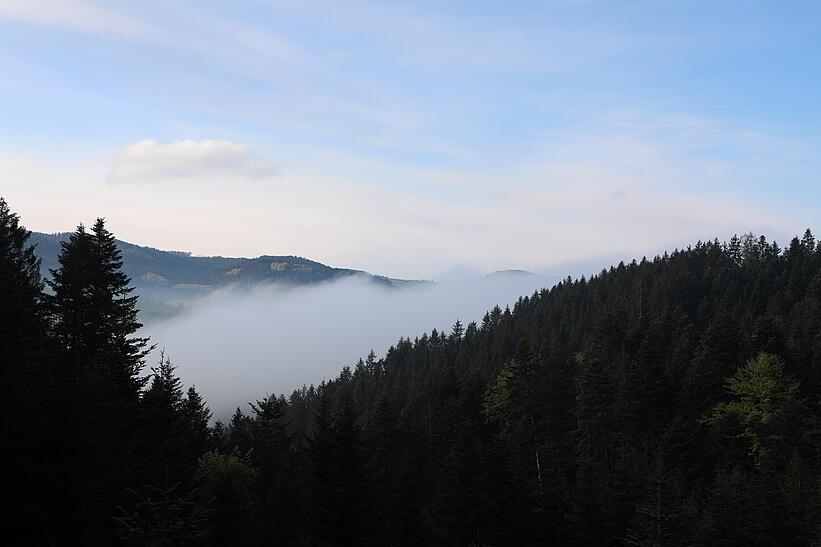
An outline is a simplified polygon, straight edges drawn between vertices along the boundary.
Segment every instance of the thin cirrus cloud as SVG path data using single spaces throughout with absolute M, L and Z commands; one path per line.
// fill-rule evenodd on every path
M 277 168 L 271 161 L 250 149 L 247 145 L 226 140 L 184 140 L 163 144 L 151 139 L 145 139 L 121 149 L 106 179 L 111 183 L 152 182 L 173 179 L 205 179 L 210 178 L 256 180 L 270 178 L 277 174 Z

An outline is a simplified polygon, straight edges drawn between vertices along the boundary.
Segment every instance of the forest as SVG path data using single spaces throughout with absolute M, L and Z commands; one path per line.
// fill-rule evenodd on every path
M 371 353 L 329 381 L 284 394 L 267 394 L 263 385 L 257 401 L 241 402 L 228 421 L 213 420 L 205 394 L 185 385 L 174 369 L 172 347 L 156 362 L 147 362 L 152 341 L 139 337 L 138 305 L 113 235 L 100 218 L 89 230 L 82 226 L 62 242 L 58 260 L 47 281 L 22 220 L 0 198 L 0 389 L 3 480 L 2 510 L 10 524 L 5 535 L 27 545 L 490 545 L 818 545 L 821 537 L 821 249 L 810 230 L 783 246 L 751 234 L 706 242 L 611 267 L 590 278 L 568 279 L 518 300 L 511 308 L 494 307 L 481 320 L 398 340 L 382 357 Z M 323 344 L 323 332 L 314 332 L 315 343 Z
M 410 281 L 371 275 L 362 271 L 332 267 L 297 256 L 262 256 L 255 258 L 236 258 L 216 256 L 194 256 L 190 253 L 179 251 L 164 251 L 119 240 L 114 240 L 123 260 L 122 271 L 131 278 L 131 284 L 142 298 L 158 292 L 166 298 L 196 297 L 209 290 L 230 285 L 244 287 L 259 283 L 276 283 L 294 286 L 319 283 L 352 276 L 357 276 L 383 286 L 401 285 Z M 62 243 L 69 239 L 70 233 L 46 234 L 33 232 L 29 241 L 35 246 L 35 253 L 41 261 L 41 273 L 45 278 L 49 278 L 49 271 L 57 268 Z

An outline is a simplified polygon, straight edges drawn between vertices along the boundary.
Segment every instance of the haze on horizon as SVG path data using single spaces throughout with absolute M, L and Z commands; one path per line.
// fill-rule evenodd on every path
M 400 278 L 432 278 L 460 263 L 481 271 L 517 268 L 561 275 L 565 264 L 637 257 L 704 239 L 754 231 L 782 241 L 816 223 L 819 211 L 819 71 L 815 68 L 821 47 L 817 36 L 821 7 L 815 3 L 603 1 L 413 3 L 353 2 L 341 11 L 325 0 L 193 3 L 0 0 L 0 120 L 0 191 L 32 230 L 55 233 L 103 215 L 119 238 L 139 244 L 211 255 L 297 254 L 338 267 L 351 267 Z
M 205 394 L 216 418 L 226 420 L 237 406 L 247 411 L 247 403 L 255 401 L 267 394 L 289 394 L 304 385 L 316 385 L 336 377 L 344 365 L 353 367 L 372 349 L 379 359 L 401 338 L 415 339 L 435 329 L 447 335 L 458 318 L 465 328 L 471 320 L 481 324 L 483 315 L 495 306 L 512 307 L 520 297 L 530 295 L 555 281 L 541 276 L 516 272 L 504 272 L 483 278 L 452 280 L 434 284 L 391 289 L 357 278 L 345 278 L 313 285 L 285 289 L 276 285 L 260 285 L 247 290 L 227 288 L 216 291 L 171 318 L 148 324 L 141 330 L 157 347 L 147 361 L 154 366 L 162 351 L 177 367 L 179 374 Z

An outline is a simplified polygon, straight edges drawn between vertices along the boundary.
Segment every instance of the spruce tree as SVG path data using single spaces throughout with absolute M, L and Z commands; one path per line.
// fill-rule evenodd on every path
M 406 452 L 408 448 L 404 443 L 398 415 L 393 408 L 389 399 L 383 395 L 377 403 L 371 420 L 365 432 L 364 440 L 367 453 L 369 457 L 366 468 L 368 484 L 368 498 L 374 509 L 367 524 L 371 536 L 376 544 L 396 544 L 400 542 L 405 523 L 413 519 L 413 508 L 405 490 L 408 466 Z
M 27 372 L 25 363 L 35 358 L 40 353 L 44 325 L 43 318 L 42 293 L 43 283 L 40 276 L 40 261 L 35 254 L 34 247 L 28 244 L 30 233 L 20 223 L 19 217 L 11 211 L 5 200 L 0 196 L 0 341 L 1 385 L 3 402 L 9 401 L 15 390 L 14 386 Z
M 94 320 L 98 322 L 102 319 L 93 317 L 91 311 L 91 296 L 90 273 L 93 266 L 91 262 L 90 236 L 81 223 L 67 240 L 61 242 L 61 252 L 58 258 L 59 268 L 50 270 L 51 279 L 47 282 L 52 291 L 49 301 L 53 322 L 54 333 L 63 350 L 62 361 L 63 380 L 67 382 L 77 382 L 91 366 L 93 347 L 93 329 L 97 328 Z
M 59 378 L 65 410 L 59 417 L 60 435 L 58 439 L 66 453 L 62 463 L 67 469 L 62 473 L 67 476 L 66 521 L 76 529 L 73 533 L 87 543 L 100 543 L 111 531 L 111 517 L 118 502 L 122 500 L 127 488 L 139 481 L 146 461 L 138 452 L 141 442 L 138 438 L 140 393 L 146 379 L 139 377 L 148 350 L 147 339 L 133 336 L 141 326 L 137 320 L 136 297 L 132 296 L 128 277 L 121 271 L 122 259 L 113 235 L 106 229 L 103 219 L 98 219 L 90 234 L 81 225 L 62 246 L 57 270 L 52 271 L 50 307 L 56 339 L 61 344 Z
M 151 382 L 141 399 L 141 419 L 143 430 L 141 434 L 142 452 L 148 460 L 146 463 L 147 469 L 144 475 L 144 482 L 158 488 L 168 482 L 174 483 L 185 479 L 187 473 L 194 471 L 188 467 L 194 461 L 188 459 L 188 450 L 182 413 L 183 402 L 181 381 L 175 372 L 176 368 L 162 350 L 157 366 L 152 368 Z
M 189 459 L 195 461 L 213 447 L 213 435 L 209 424 L 212 414 L 205 401 L 194 386 L 190 386 L 181 404 L 181 421 L 189 452 Z
M 254 450 L 249 454 L 257 472 L 257 485 L 256 494 L 259 505 L 259 531 L 262 535 L 266 544 L 296 544 L 301 526 L 298 516 L 303 504 L 301 497 L 297 493 L 302 483 L 292 439 L 287 431 L 286 410 L 287 403 L 283 397 L 269 396 L 252 404 L 253 415 L 251 430 Z
M 114 235 L 106 229 L 104 219 L 98 218 L 92 229 L 91 244 L 93 261 L 92 284 L 93 319 L 102 323 L 103 327 L 99 333 L 99 346 L 110 359 L 118 376 L 118 380 L 123 383 L 122 388 L 132 392 L 141 388 L 145 380 L 138 377 L 144 364 L 143 358 L 148 354 L 148 339 L 133 336 L 143 325 L 137 321 L 137 296 L 132 295 L 134 288 L 130 286 L 130 280 L 122 270 L 123 262 L 121 252 L 117 246 Z
M 66 349 L 71 362 L 73 377 L 78 379 L 84 370 L 104 376 L 119 390 L 121 395 L 136 399 L 146 380 L 139 375 L 144 365 L 144 358 L 149 351 L 147 339 L 133 336 L 142 326 L 137 320 L 137 297 L 131 295 L 134 289 L 130 285 L 130 280 L 121 270 L 123 262 L 113 234 L 107 230 L 103 218 L 98 218 L 89 234 L 81 224 L 62 246 L 58 269 L 50 271 L 53 278 L 49 283 L 53 293 L 51 300 L 56 334 Z
M 243 413 L 238 406 L 232 416 L 228 428 L 227 439 L 228 447 L 230 451 L 238 450 L 241 454 L 245 454 L 252 449 L 253 445 L 252 434 L 251 430 L 252 426 L 252 419 Z
M 319 545 L 355 545 L 365 532 L 364 525 L 366 483 L 363 474 L 363 467 L 361 431 L 356 421 L 356 413 L 350 387 L 343 378 L 340 396 L 335 413 L 331 411 L 331 401 L 328 386 L 320 387 L 319 409 L 314 419 L 314 433 L 309 444 L 312 486 L 311 504 L 315 512 L 314 533 Z
M 180 483 L 166 487 L 148 487 L 146 495 L 133 491 L 135 501 L 128 510 L 120 507 L 121 516 L 115 518 L 117 525 L 117 535 L 124 545 L 133 546 L 201 546 L 209 535 L 206 523 L 207 511 L 196 501 L 195 491 L 184 495 L 180 491 Z
M 576 449 L 577 489 L 574 501 L 574 517 L 582 535 L 589 543 L 604 543 L 619 534 L 619 510 L 616 490 L 618 445 L 620 424 L 618 420 L 616 390 L 614 372 L 619 364 L 621 345 L 621 333 L 614 316 L 609 314 L 598 328 L 590 352 L 578 356 L 575 445 Z
M 20 223 L 19 217 L 11 211 L 5 200 L 0 196 L 0 460 L 6 476 L 0 510 L 21 538 L 31 538 L 47 529 L 43 522 L 48 518 L 45 502 L 55 501 L 48 491 L 54 489 L 54 479 L 49 470 L 53 464 L 48 458 L 55 457 L 53 434 L 49 417 L 55 405 L 54 386 L 49 370 L 50 346 L 47 335 L 39 261 L 32 246 L 28 244 L 30 233 Z

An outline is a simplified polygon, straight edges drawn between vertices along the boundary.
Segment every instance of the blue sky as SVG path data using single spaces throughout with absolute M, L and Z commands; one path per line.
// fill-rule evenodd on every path
M 589 0 L 545 2 L 331 2 L 308 0 L 237 2 L 124 2 L 0 0 L 0 190 L 33 230 L 56 231 L 105 215 L 118 235 L 133 242 L 206 254 L 245 255 L 292 253 L 396 276 L 431 277 L 457 263 L 483 270 L 518 267 L 554 274 L 583 263 L 639 256 L 705 238 L 755 230 L 781 240 L 818 223 L 821 129 L 821 4 L 814 2 L 613 2 Z

